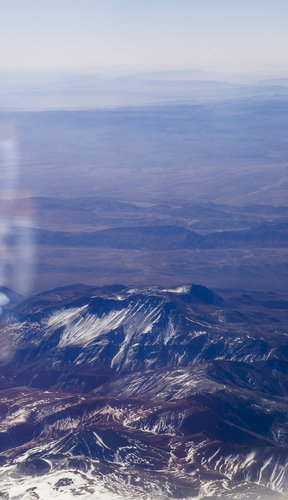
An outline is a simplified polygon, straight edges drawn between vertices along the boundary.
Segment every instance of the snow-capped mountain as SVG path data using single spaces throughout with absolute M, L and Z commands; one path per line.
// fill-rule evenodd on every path
M 279 294 L 233 292 L 217 293 L 199 285 L 184 285 L 174 289 L 151 287 L 132 289 L 118 285 L 100 288 L 76 285 L 40 294 L 3 310 L 1 319 L 0 398 L 0 498 L 94 498 L 132 498 L 147 499 L 184 498 L 279 499 L 288 494 L 288 374 L 287 299 Z

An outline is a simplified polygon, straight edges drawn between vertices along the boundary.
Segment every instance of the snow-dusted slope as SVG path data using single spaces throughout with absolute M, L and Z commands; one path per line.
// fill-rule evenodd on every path
M 34 297 L 3 314 L 1 327 L 0 402 L 0 497 L 7 498 L 137 498 L 145 500 L 173 498 L 279 499 L 288 494 L 288 346 L 286 328 L 287 310 L 277 303 L 277 307 L 265 306 L 266 297 L 241 295 L 223 298 L 204 287 L 187 285 L 174 289 L 147 288 L 141 289 L 85 290 L 78 294 L 76 289 L 61 289 Z

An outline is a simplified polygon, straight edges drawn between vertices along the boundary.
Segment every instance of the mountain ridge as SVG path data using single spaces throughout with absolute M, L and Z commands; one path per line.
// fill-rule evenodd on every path
M 30 232 L 34 242 L 37 246 L 74 247 L 81 247 L 127 249 L 170 250 L 226 248 L 288 248 L 288 221 L 274 223 L 263 223 L 251 229 L 245 230 L 230 230 L 211 232 L 203 235 L 184 227 L 167 225 L 163 226 L 145 226 L 119 227 L 87 232 L 50 231 L 44 229 L 30 228 Z M 6 242 L 10 246 L 16 245 L 23 229 L 15 227 L 14 234 L 9 235 Z
M 39 480 L 50 492 L 50 498 L 59 494 L 94 496 L 107 494 L 107 480 L 115 498 L 163 499 L 186 498 L 269 499 L 283 500 L 288 491 L 288 433 L 286 423 L 288 416 L 287 392 L 288 382 L 287 312 L 285 297 L 274 292 L 273 299 L 278 301 L 278 307 L 271 309 L 266 303 L 272 298 L 270 293 L 217 292 L 196 284 L 186 284 L 174 288 L 113 286 L 104 288 L 75 285 L 44 292 L 15 305 L 2 319 L 0 372 L 1 394 L 0 450 L 3 464 L 0 468 L 1 485 L 4 492 L 13 491 L 13 476 L 21 477 L 23 496 L 32 486 L 34 493 L 40 494 Z

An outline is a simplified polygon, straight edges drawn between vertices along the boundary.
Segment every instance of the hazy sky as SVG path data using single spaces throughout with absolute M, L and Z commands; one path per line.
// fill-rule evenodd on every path
M 0 70 L 39 70 L 106 71 L 132 71 L 190 69 L 245 71 L 276 71 L 285 73 L 288 68 L 288 0 L 0 0 Z

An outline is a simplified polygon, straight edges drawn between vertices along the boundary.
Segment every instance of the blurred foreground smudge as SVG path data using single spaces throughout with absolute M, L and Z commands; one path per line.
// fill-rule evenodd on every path
M 31 202 L 26 194 L 22 192 L 19 183 L 19 177 L 20 159 L 15 136 L 10 129 L 11 127 L 9 123 L 6 130 L 0 128 L 0 253 L 1 257 L 0 262 L 0 287 L 9 286 L 24 294 L 28 294 L 31 288 L 34 262 L 34 251 L 33 238 L 31 233 L 32 213 Z M 0 293 L 0 310 L 9 303 L 9 299 L 3 288 Z M 13 238 L 13 247 L 9 246 L 9 240 Z

